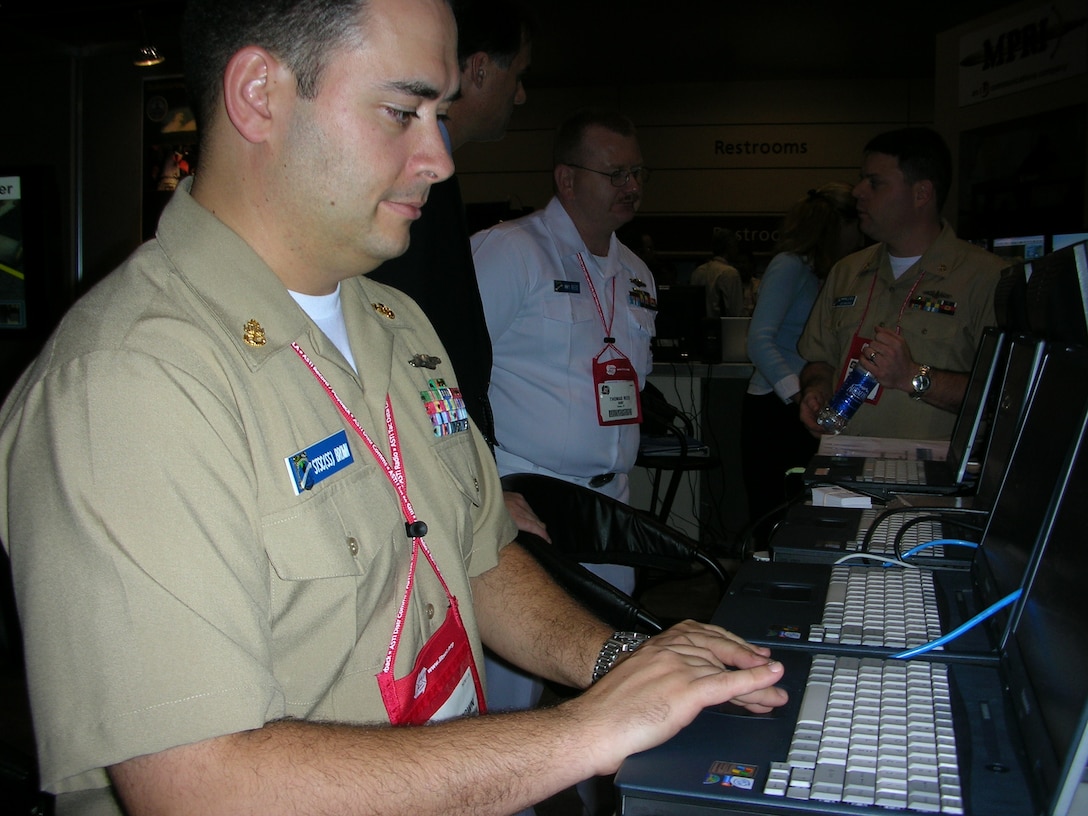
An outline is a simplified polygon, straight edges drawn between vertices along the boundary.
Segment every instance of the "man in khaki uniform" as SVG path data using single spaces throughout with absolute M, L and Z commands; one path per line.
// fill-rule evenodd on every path
M 58 794 L 58 813 L 302 813 L 510 813 L 591 775 L 612 773 L 626 755 L 666 740 L 707 705 L 735 698 L 758 712 L 782 704 L 780 665 L 719 629 L 689 622 L 647 641 L 612 631 L 567 599 L 515 542 L 489 449 L 467 415 L 441 344 L 418 308 L 396 291 L 358 276 L 403 250 L 431 185 L 453 172 L 437 123 L 458 91 L 453 16 L 444 0 L 298 0 L 189 0 L 186 23 L 187 70 L 201 126 L 201 166 L 171 199 L 153 239 L 74 307 L 0 411 L 0 535 L 9 554 L 22 623 L 43 787 Z M 484 644 L 529 671 L 587 692 L 554 710 L 482 717 Z
M 797 346 L 807 363 L 801 374 L 801 420 L 813 433 L 826 433 L 816 423 L 816 415 L 838 387 L 851 360 L 856 360 L 879 381 L 874 403 L 861 406 L 845 431 L 854 435 L 933 439 L 949 439 L 966 387 L 967 379 L 983 329 L 995 323 L 994 294 L 1000 271 L 1007 262 L 958 238 L 940 216 L 951 182 L 952 162 L 948 148 L 938 134 L 926 128 L 906 128 L 877 136 L 865 146 L 860 182 L 854 188 L 862 232 L 879 243 L 844 258 L 830 271 Z

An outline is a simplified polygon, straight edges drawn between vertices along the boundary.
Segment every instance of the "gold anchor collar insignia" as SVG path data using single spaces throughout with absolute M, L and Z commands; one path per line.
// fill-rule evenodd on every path
M 244 324 L 243 333 L 243 340 L 246 345 L 253 347 L 263 347 L 267 342 L 267 338 L 264 329 L 256 319 L 251 319 Z

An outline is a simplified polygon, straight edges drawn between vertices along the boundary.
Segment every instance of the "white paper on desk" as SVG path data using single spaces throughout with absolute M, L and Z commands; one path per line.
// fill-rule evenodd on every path
M 838 435 L 828 435 L 821 438 L 818 453 L 822 455 L 861 457 L 871 457 L 889 459 L 942 461 L 946 459 L 949 445 L 948 440 L 933 440 Z

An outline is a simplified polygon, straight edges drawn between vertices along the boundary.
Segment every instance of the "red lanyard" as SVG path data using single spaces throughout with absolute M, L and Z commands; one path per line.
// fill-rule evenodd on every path
M 406 616 L 409 599 L 414 580 L 419 550 L 423 553 L 434 570 L 448 597 L 452 597 L 450 591 L 421 535 L 417 525 L 419 521 L 413 509 L 407 493 L 406 475 L 400 453 L 399 438 L 389 396 L 386 395 L 384 415 L 390 450 L 390 459 L 386 458 L 339 397 L 331 385 L 304 351 L 297 343 L 292 343 L 292 347 L 323 387 L 344 418 L 360 437 L 382 469 L 397 494 L 406 523 L 406 530 L 413 543 L 410 568 L 404 595 L 399 609 L 392 639 L 386 658 L 386 671 L 392 665 Z
M 611 310 L 609 318 L 605 318 L 599 297 L 581 253 L 577 253 L 577 258 L 584 274 L 597 310 L 602 322 L 605 332 L 604 342 L 608 345 L 614 345 L 615 339 L 612 335 L 612 327 L 614 323 L 616 299 L 615 294 L 616 278 L 612 276 L 612 295 Z
M 924 277 L 925 273 L 924 268 L 919 274 L 902 303 L 899 310 L 895 330 L 898 335 L 901 331 L 901 320 L 907 306 L 913 297 L 914 293 Z M 859 336 L 860 332 L 868 313 L 878 274 L 875 270 L 874 274 L 864 312 L 855 331 L 855 337 Z

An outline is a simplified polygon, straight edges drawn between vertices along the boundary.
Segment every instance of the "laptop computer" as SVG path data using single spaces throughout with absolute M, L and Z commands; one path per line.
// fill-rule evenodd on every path
M 1046 343 L 1034 335 L 1021 334 L 1010 337 L 1001 384 L 994 403 L 983 465 L 970 495 L 950 497 L 909 494 L 893 497 L 885 507 L 864 509 L 823 507 L 801 504 L 791 506 L 770 537 L 769 546 L 774 561 L 813 563 L 832 563 L 847 554 L 867 552 L 892 557 L 916 543 L 944 538 L 978 541 L 1008 465 L 1017 434 L 1045 355 Z M 968 568 L 972 553 L 961 547 L 937 547 L 920 552 L 915 563 Z
M 944 460 L 892 460 L 869 457 L 818 454 L 811 459 L 802 478 L 806 485 L 831 484 L 881 497 L 900 492 L 951 494 L 965 490 L 971 482 L 969 467 L 987 415 L 991 387 L 1001 366 L 1007 337 L 1005 332 L 995 327 L 988 327 L 979 342 L 963 401 L 955 423 Z M 900 474 L 904 470 L 911 471 L 910 475 Z M 885 476 L 878 471 L 888 470 Z
M 615 778 L 622 816 L 725 814 L 784 816 L 887 814 L 891 812 L 938 812 L 980 816 L 1065 816 L 1079 787 L 1088 757 L 1088 641 L 1082 635 L 1088 608 L 1082 577 L 1088 573 L 1088 550 L 1083 545 L 1083 531 L 1088 524 L 1088 456 L 1081 453 L 1048 521 L 1046 550 L 1033 572 L 997 661 L 985 663 L 860 658 L 781 648 L 775 655 L 785 666 L 780 686 L 791 695 L 788 704 L 767 714 L 753 715 L 729 704 L 708 708 L 671 740 L 625 760 Z M 843 731 L 843 707 L 857 700 L 867 706 L 854 730 Z M 854 671 L 854 679 L 842 694 L 823 667 L 830 662 L 834 673 Z M 794 748 L 794 734 L 829 739 L 814 749 Z M 903 702 L 895 697 L 932 678 L 920 697 Z M 877 738 L 877 747 L 854 749 L 854 738 Z M 883 771 L 879 763 L 901 760 L 904 769 Z M 926 758 L 934 748 L 936 761 Z
M 895 567 L 884 569 L 863 564 L 869 559 L 855 558 L 856 566 L 750 560 L 740 566 L 712 621 L 755 643 L 889 655 L 946 634 L 1022 585 L 1033 561 L 1039 557 L 1037 535 L 1051 509 L 1051 499 L 1072 465 L 1071 455 L 1088 424 L 1088 348 L 1055 349 L 1047 357 L 987 524 L 973 555 L 970 571 Z M 999 625 L 993 632 L 972 631 L 943 647 L 947 656 L 979 657 L 994 652 L 1002 637 Z

